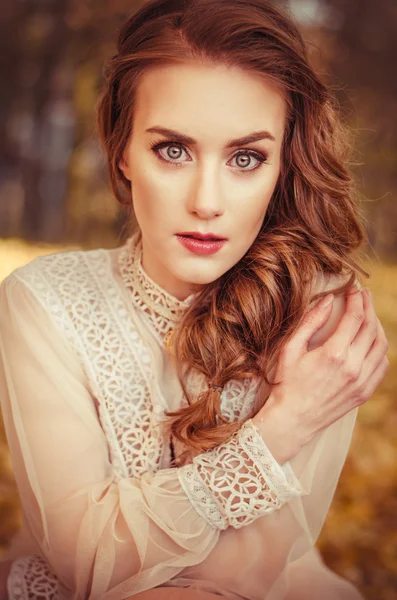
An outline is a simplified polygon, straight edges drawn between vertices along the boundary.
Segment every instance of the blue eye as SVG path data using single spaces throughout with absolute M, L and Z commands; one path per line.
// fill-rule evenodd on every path
M 164 141 L 164 142 L 152 144 L 151 148 L 158 158 L 171 166 L 178 167 L 183 166 L 184 160 L 180 161 L 176 160 L 181 157 L 181 153 L 186 152 L 186 150 L 182 144 L 170 141 Z M 250 172 L 260 168 L 263 164 L 267 162 L 268 156 L 258 152 L 248 149 L 243 150 L 239 150 L 231 159 L 238 159 L 242 156 L 250 158 L 247 164 L 251 164 L 251 159 L 256 160 L 256 165 L 247 169 L 245 164 L 235 167 L 241 172 Z M 168 147 L 167 157 L 162 154 L 161 150 Z M 169 150 L 171 149 L 177 149 L 173 157 Z

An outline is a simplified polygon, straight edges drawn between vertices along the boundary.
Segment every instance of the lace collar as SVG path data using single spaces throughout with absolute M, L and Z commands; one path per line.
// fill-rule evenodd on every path
M 142 241 L 141 232 L 137 231 L 129 238 L 121 249 L 118 260 L 121 277 L 124 283 L 131 293 L 131 298 L 135 307 L 146 314 L 161 342 L 165 344 L 167 336 L 173 329 L 185 310 L 190 306 L 197 293 L 192 294 L 182 301 L 168 293 L 153 281 L 144 270 L 142 266 Z

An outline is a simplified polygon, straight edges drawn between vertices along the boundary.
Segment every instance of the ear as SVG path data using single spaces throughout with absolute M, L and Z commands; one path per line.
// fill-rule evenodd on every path
M 120 160 L 119 161 L 118 166 L 127 180 L 131 181 L 130 170 L 128 162 L 126 155 L 126 151 L 124 151 Z

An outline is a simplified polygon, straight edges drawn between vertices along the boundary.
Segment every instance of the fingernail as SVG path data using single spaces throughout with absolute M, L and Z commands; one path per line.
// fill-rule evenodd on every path
M 364 289 L 360 282 L 357 280 L 355 280 L 354 284 L 357 289 L 362 292 Z
M 334 294 L 329 294 L 323 298 L 321 302 L 321 308 L 325 308 L 327 306 L 332 302 L 334 298 Z

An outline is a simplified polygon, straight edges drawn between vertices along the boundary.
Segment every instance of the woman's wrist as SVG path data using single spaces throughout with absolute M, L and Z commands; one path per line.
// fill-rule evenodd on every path
M 285 415 L 282 406 L 274 400 L 274 398 L 270 395 L 262 409 L 251 419 L 259 431 L 267 447 L 275 459 L 281 466 L 296 456 L 304 445 L 299 435 L 299 429 L 296 423 L 290 415 Z

